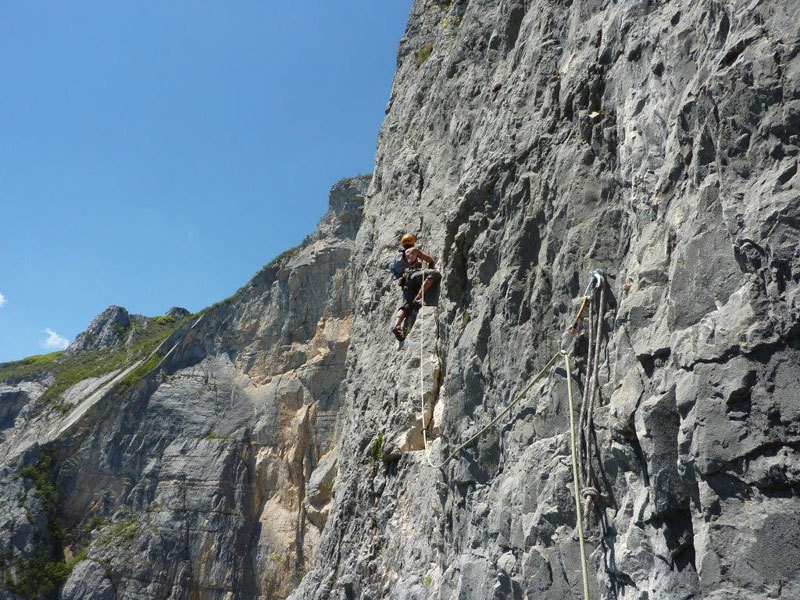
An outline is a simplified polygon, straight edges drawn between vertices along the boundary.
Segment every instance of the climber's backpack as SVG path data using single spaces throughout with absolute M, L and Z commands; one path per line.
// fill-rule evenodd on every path
M 405 259 L 405 253 L 404 249 L 399 249 L 396 253 L 389 265 L 389 269 L 392 275 L 395 280 L 402 278 L 409 266 Z

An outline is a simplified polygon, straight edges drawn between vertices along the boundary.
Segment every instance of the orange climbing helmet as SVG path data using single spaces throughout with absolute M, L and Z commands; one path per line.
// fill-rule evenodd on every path
M 400 241 L 403 248 L 407 248 L 415 246 L 417 241 L 417 237 L 412 233 L 408 233 L 403 235 Z

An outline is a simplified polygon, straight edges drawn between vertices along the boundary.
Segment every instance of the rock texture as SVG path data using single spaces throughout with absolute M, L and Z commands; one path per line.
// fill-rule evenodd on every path
M 110 306 L 94 318 L 86 330 L 79 334 L 76 338 L 66 349 L 67 354 L 91 351 L 106 351 L 123 346 L 130 348 L 141 331 L 147 329 L 154 320 L 140 315 L 131 315 L 125 308 L 118 306 Z M 171 307 L 160 319 L 183 319 L 191 314 L 187 309 L 179 307 Z
M 590 596 L 616 600 L 800 598 L 800 229 L 800 26 L 790 1 L 416 0 L 399 50 L 397 75 L 379 138 L 374 177 L 343 182 L 331 191 L 331 210 L 308 241 L 272 262 L 233 297 L 184 322 L 149 356 L 79 381 L 49 403 L 60 374 L 8 377 L 0 389 L 0 547 L 3 593 L 17 600 L 28 572 L 73 569 L 42 594 L 73 600 L 128 598 L 269 599 L 552 599 L 581 597 L 581 564 L 571 469 L 567 372 L 559 362 L 499 424 L 440 468 L 432 467 L 501 412 L 554 355 L 578 308 L 591 269 L 602 268 L 608 276 L 593 427 L 586 426 L 598 492 L 586 515 Z M 444 275 L 435 306 L 425 306 L 403 345 L 387 333 L 398 294 L 386 271 L 400 234 L 414 230 Z M 576 340 L 571 383 L 579 402 L 588 387 L 586 332 Z M 425 452 L 423 422 L 434 441 Z
M 413 429 L 419 421 L 421 392 L 435 395 L 441 433 L 431 450 L 435 462 L 499 412 L 556 350 L 593 267 L 611 274 L 595 428 L 602 499 L 589 515 L 589 541 L 592 598 L 800 598 L 798 417 L 800 260 L 800 180 L 796 177 L 800 127 L 800 28 L 791 2 L 425 1 L 416 1 L 399 52 L 397 76 L 383 129 L 355 260 L 367 271 L 361 280 L 346 392 L 349 426 L 343 430 L 336 500 L 311 571 L 292 598 L 563 598 L 580 596 L 580 567 L 571 484 L 565 372 L 560 368 L 534 389 L 517 412 L 439 471 L 428 466 L 421 453 L 400 454 L 392 444 L 388 465 L 371 459 L 377 441 Z M 401 231 L 416 231 L 445 272 L 435 326 L 416 329 L 401 351 L 375 327 L 391 314 L 391 284 L 374 284 Z M 577 344 L 575 387 L 585 386 L 586 339 Z M 419 361 L 441 364 L 441 381 L 430 375 L 419 385 Z
M 330 211 L 305 243 L 272 261 L 234 296 L 192 318 L 176 330 L 146 362 L 139 361 L 99 378 L 81 380 L 67 390 L 58 408 L 39 400 L 59 377 L 45 372 L 32 380 L 8 381 L 0 387 L 2 511 L 0 518 L 0 595 L 4 598 L 53 597 L 57 589 L 62 600 L 144 598 L 278 598 L 287 596 L 303 575 L 329 511 L 331 483 L 337 472 L 336 419 L 352 326 L 353 271 L 348 267 L 354 236 L 359 227 L 368 177 L 339 182 L 331 191 Z M 96 318 L 69 351 L 78 358 L 119 342 L 113 335 L 128 311 L 114 306 Z M 160 320 L 167 323 L 187 316 L 183 309 L 175 309 Z M 54 574 L 72 569 L 66 581 Z M 144 364 L 140 379 L 129 378 Z M 50 576 L 55 586 L 44 585 Z
M 94 318 L 86 330 L 77 336 L 75 340 L 68 346 L 67 351 L 71 353 L 92 350 L 104 350 L 119 344 L 125 333 L 131 326 L 131 317 L 125 308 L 117 306 L 111 306 Z

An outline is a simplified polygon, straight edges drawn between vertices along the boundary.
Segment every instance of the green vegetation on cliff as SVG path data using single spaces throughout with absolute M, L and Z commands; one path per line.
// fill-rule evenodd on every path
M 61 523 L 58 513 L 59 496 L 54 479 L 52 457 L 45 452 L 37 464 L 23 467 L 20 471 L 20 475 L 33 483 L 35 496 L 41 501 L 43 512 L 47 520 L 48 539 L 41 542 L 35 555 L 31 557 L 17 557 L 7 564 L 0 565 L 4 587 L 18 596 L 32 600 L 43 598 L 55 598 L 60 587 L 66 580 L 75 565 L 85 557 L 85 552 L 80 552 L 68 560 L 63 556 L 68 535 Z
M 193 314 L 182 319 L 171 317 L 162 317 L 147 321 L 146 325 L 133 328 L 127 344 L 103 350 L 72 353 L 60 352 L 30 357 L 14 362 L 0 364 L 0 382 L 14 382 L 22 380 L 39 380 L 45 383 L 51 379 L 47 389 L 39 400 L 44 403 L 56 401 L 67 389 L 82 380 L 93 377 L 98 377 L 126 367 L 141 359 L 148 359 L 126 377 L 120 384 L 127 388 L 131 387 L 158 364 L 161 356 L 153 354 L 163 342 L 182 326 L 196 318 Z

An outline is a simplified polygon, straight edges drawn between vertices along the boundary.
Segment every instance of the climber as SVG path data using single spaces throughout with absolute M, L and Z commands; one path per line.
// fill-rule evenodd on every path
M 402 291 L 402 297 L 398 306 L 396 321 L 390 330 L 400 342 L 405 338 L 404 321 L 412 312 L 417 310 L 421 307 L 424 296 L 433 286 L 441 280 L 441 274 L 433 268 L 435 260 L 416 246 L 417 239 L 414 234 L 408 233 L 401 237 L 401 247 L 398 251 L 390 266 L 391 272 Z M 423 268 L 423 262 L 428 263 L 428 268 Z

